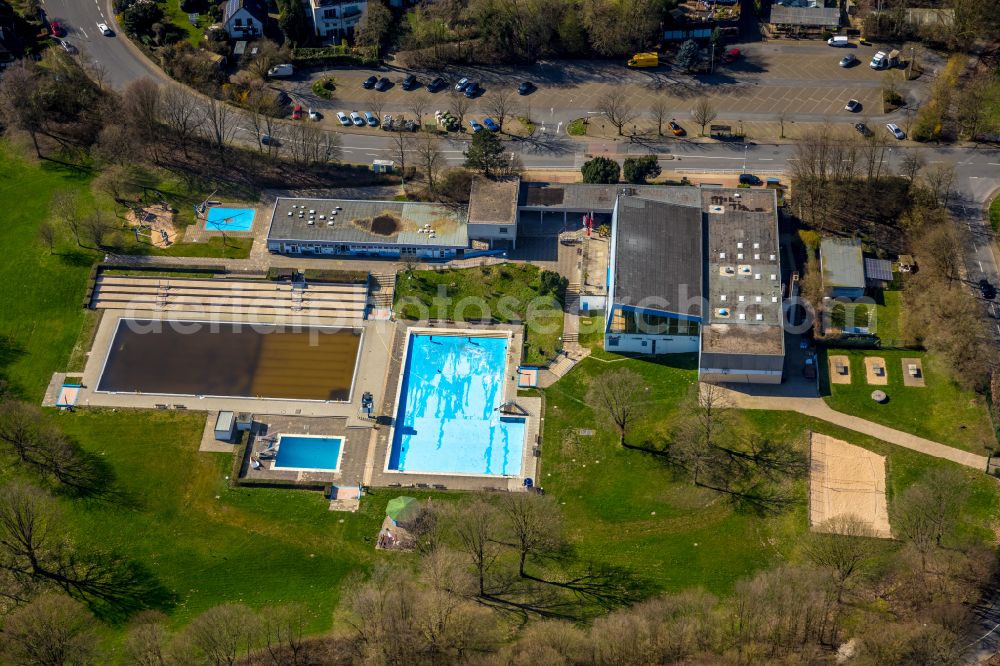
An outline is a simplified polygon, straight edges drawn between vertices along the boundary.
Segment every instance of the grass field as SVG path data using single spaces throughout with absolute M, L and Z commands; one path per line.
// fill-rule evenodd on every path
M 524 362 L 530 364 L 545 364 L 559 350 L 563 326 L 563 314 L 559 303 L 553 294 L 540 294 L 540 269 L 531 265 L 501 265 L 474 268 L 421 271 L 400 274 L 397 280 L 395 296 L 396 312 L 404 318 L 417 319 L 426 317 L 464 321 L 469 319 L 492 318 L 502 322 L 526 321 Z
M 1000 231 L 1000 195 L 999 197 L 994 198 L 989 207 L 989 217 L 991 228 L 995 231 Z
M 40 400 L 51 374 L 64 366 L 83 323 L 82 301 L 90 266 L 97 254 L 81 250 L 52 255 L 38 242 L 36 234 L 39 222 L 47 217 L 50 198 L 58 190 L 72 190 L 80 194 L 82 205 L 92 204 L 88 177 L 80 173 L 50 164 L 39 166 L 29 165 L 14 156 L 0 143 L 0 210 L 4 210 L 4 220 L 0 227 L 0 245 L 5 256 L 0 263 L 0 366 L 0 377 L 6 377 L 27 399 Z
M 649 593 L 701 586 L 716 594 L 726 594 L 736 580 L 789 559 L 795 560 L 808 525 L 805 480 L 800 483 L 799 504 L 780 516 L 763 518 L 740 512 L 719 495 L 676 479 L 668 467 L 654 456 L 618 446 L 617 435 L 601 424 L 596 413 L 586 402 L 587 383 L 616 368 L 626 367 L 641 374 L 652 387 L 644 405 L 649 415 L 628 438 L 633 442 L 656 441 L 666 436 L 680 401 L 696 379 L 693 357 L 667 357 L 673 365 L 659 364 L 646 359 L 604 361 L 592 357 L 579 364 L 568 376 L 546 391 L 546 415 L 540 484 L 563 505 L 566 526 L 581 559 L 626 569 L 641 580 Z M 834 436 L 887 456 L 887 486 L 892 516 L 892 498 L 933 468 L 953 464 L 903 449 L 791 412 L 745 411 L 739 415 L 745 427 L 764 435 L 804 445 L 809 429 Z M 987 535 L 999 504 L 997 484 L 974 470 L 963 470 L 973 492 L 966 508 L 968 530 Z M 593 436 L 579 435 L 578 429 L 595 429 Z
M 78 209 L 81 215 L 108 204 L 96 199 L 90 188 L 91 176 L 86 170 L 76 170 L 51 162 L 36 164 L 23 160 L 6 144 L 0 143 L 0 210 L 6 211 L 0 229 L 0 244 L 5 254 L 0 266 L 0 335 L 0 377 L 8 379 L 26 398 L 39 401 L 53 372 L 63 369 L 83 325 L 84 313 L 81 305 L 91 264 L 104 253 L 79 247 L 66 232 L 62 233 L 53 255 L 37 240 L 38 225 L 49 217 L 49 203 L 57 191 L 72 191 L 78 195 Z M 173 256 L 221 256 L 240 258 L 250 254 L 250 239 L 231 238 L 224 249 L 221 238 L 213 238 L 207 243 L 179 243 L 165 250 L 135 243 L 130 234 L 124 233 L 122 252 L 134 254 L 165 254 Z M 158 185 L 179 208 L 181 223 L 193 222 L 193 213 L 181 204 L 187 200 L 177 190 L 179 184 L 167 182 Z
M 945 375 L 941 362 L 932 355 L 910 351 L 830 350 L 826 353 L 844 354 L 850 358 L 852 381 L 851 385 L 829 384 L 827 357 L 822 352 L 819 360 L 821 393 L 833 409 L 978 454 L 985 454 L 984 445 L 996 446 L 984 399 L 974 393 L 962 390 Z M 889 396 L 888 402 L 881 404 L 875 403 L 870 396 L 875 387 L 866 383 L 863 361 L 865 356 L 878 356 L 885 359 L 889 385 L 882 387 Z M 921 357 L 926 381 L 926 387 L 904 387 L 901 362 L 904 357 Z
M 211 18 L 206 14 L 200 14 L 197 26 L 192 25 L 186 12 L 182 11 L 180 7 L 180 0 L 160 0 L 159 4 L 164 13 L 164 18 L 175 25 L 186 34 L 187 41 L 196 48 L 203 44 L 205 28 L 211 23 Z
M 242 602 L 254 606 L 300 600 L 310 608 L 312 632 L 328 628 L 344 576 L 370 565 L 375 558 L 374 543 L 389 491 L 369 496 L 358 513 L 330 512 L 320 493 L 254 488 L 229 488 L 226 479 L 232 467 L 232 455 L 197 452 L 205 417 L 204 413 L 91 410 L 53 418 L 86 449 L 101 456 L 115 471 L 117 488 L 129 499 L 122 502 L 64 501 L 64 508 L 80 542 L 108 549 L 117 549 L 146 564 L 178 600 L 170 613 L 175 624 L 182 624 L 204 610 L 225 601 Z

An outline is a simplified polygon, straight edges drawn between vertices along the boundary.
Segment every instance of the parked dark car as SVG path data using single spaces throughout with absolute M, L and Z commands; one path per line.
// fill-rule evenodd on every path
M 761 179 L 757 176 L 752 174 L 744 173 L 739 175 L 739 183 L 748 185 L 755 186 L 762 184 Z
M 362 87 L 366 89 L 370 89 L 375 87 L 378 82 L 378 78 L 375 76 L 370 76 L 362 83 Z
M 855 130 L 859 133 L 866 137 L 870 136 L 874 133 L 862 122 L 859 122 L 854 125 Z
M 463 93 L 465 97 L 470 98 L 476 97 L 478 95 L 484 90 L 479 87 L 478 83 L 473 81 L 469 83 L 464 89 Z
M 979 280 L 978 285 L 983 298 L 987 300 L 993 300 L 997 294 L 997 289 L 985 278 Z
M 441 77 L 437 77 L 432 81 L 427 86 L 428 91 L 432 92 L 436 92 L 442 89 L 447 86 L 447 81 Z
M 391 85 L 391 81 L 387 77 L 383 77 L 378 80 L 374 87 L 376 91 L 384 91 L 388 89 Z
M 536 88 L 532 83 L 528 81 L 524 81 L 519 85 L 518 90 L 519 95 L 527 95 L 531 93 Z
M 415 88 L 420 84 L 416 76 L 412 74 L 410 74 L 402 81 L 401 85 L 402 89 L 407 91 L 411 90 Z

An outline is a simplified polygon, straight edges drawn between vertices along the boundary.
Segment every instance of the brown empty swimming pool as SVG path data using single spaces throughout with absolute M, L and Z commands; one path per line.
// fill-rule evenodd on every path
M 231 322 L 207 322 L 123 319 L 119 322 L 97 390 L 104 392 L 138 392 L 151 394 L 320 400 L 349 400 L 361 339 L 361 330 L 321 327 L 287 329 L 266 325 Z

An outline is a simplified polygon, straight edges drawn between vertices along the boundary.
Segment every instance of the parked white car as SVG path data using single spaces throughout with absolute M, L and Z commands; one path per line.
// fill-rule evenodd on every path
M 106 24 L 98 21 L 97 26 L 100 32 L 105 36 L 111 36 L 114 34 L 110 27 Z
M 905 139 L 906 135 L 904 131 L 897 125 L 893 123 L 888 123 L 886 126 L 887 130 L 894 135 L 896 139 L 901 140 Z
M 318 112 L 310 109 L 308 111 L 308 116 L 311 121 L 317 121 L 317 122 L 321 119 L 322 115 Z
M 355 126 L 361 127 L 365 126 L 365 120 L 357 111 L 353 111 L 350 115 L 352 121 Z
M 338 119 L 343 126 L 350 126 L 352 123 L 350 118 L 343 112 L 337 112 Z

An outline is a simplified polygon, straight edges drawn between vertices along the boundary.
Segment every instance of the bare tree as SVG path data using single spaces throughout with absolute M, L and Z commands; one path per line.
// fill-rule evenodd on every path
M 942 207 L 947 207 L 953 193 L 953 188 L 956 175 L 955 172 L 955 165 L 952 163 L 938 163 L 930 166 L 925 169 L 923 175 L 923 181 L 925 185 Z
M 159 163 L 159 150 L 160 130 L 159 119 L 161 115 L 161 91 L 159 86 L 149 78 L 141 78 L 129 84 L 122 97 L 122 115 L 126 124 L 134 135 L 138 143 L 142 144 L 154 163 Z
M 411 149 L 411 145 L 413 141 L 412 135 L 403 131 L 393 132 L 392 144 L 394 157 L 399 166 L 399 170 L 404 184 L 406 175 L 406 164 L 407 154 Z
M 669 109 L 666 99 L 660 96 L 656 96 L 651 103 L 650 108 L 650 115 L 656 124 L 657 130 L 657 136 L 662 136 L 662 126 L 669 115 Z
M 172 84 L 163 89 L 160 107 L 161 119 L 173 135 L 181 147 L 185 157 L 189 157 L 188 148 L 192 139 L 201 125 L 205 121 L 203 108 L 190 92 Z
M 814 564 L 831 569 L 835 581 L 837 602 L 842 603 L 848 584 L 864 572 L 875 553 L 877 544 L 874 532 L 870 525 L 855 515 L 842 515 L 830 519 L 817 527 L 823 532 L 811 534 L 806 543 L 805 550 L 806 555 Z
M 705 136 L 705 127 L 713 121 L 718 115 L 716 110 L 711 101 L 703 97 L 697 100 L 694 107 L 691 112 L 692 118 L 700 127 L 700 135 Z
M 513 109 L 515 101 L 514 93 L 508 88 L 500 87 L 491 92 L 487 97 L 485 101 L 485 109 L 487 113 L 497 124 L 502 133 L 505 120 L 513 114 Z
M 619 136 L 623 136 L 623 127 L 630 122 L 637 118 L 638 114 L 632 106 L 627 97 L 615 91 L 611 91 L 602 96 L 597 103 L 597 108 L 617 130 Z
M 595 406 L 614 426 L 618 430 L 620 444 L 624 446 L 627 430 L 641 413 L 641 400 L 650 387 L 640 375 L 632 370 L 626 368 L 613 370 L 602 374 L 593 379 L 588 390 L 588 403 Z
M 501 499 L 500 508 L 506 518 L 507 526 L 519 558 L 519 575 L 526 578 L 525 565 L 528 557 L 542 557 L 550 555 L 562 545 L 561 532 L 562 522 L 558 506 L 551 498 L 522 493 L 510 493 Z
M 432 133 L 424 133 L 416 142 L 416 156 L 421 169 L 427 181 L 429 194 L 433 198 L 435 191 L 435 185 L 437 173 L 443 165 L 444 161 L 442 153 L 439 146 L 440 142 Z
M 206 110 L 206 128 L 208 137 L 219 151 L 221 157 L 224 153 L 226 147 L 232 139 L 237 129 L 235 116 L 228 104 L 209 95 Z
M 682 416 L 671 439 L 670 455 L 690 474 L 695 485 L 703 485 L 703 474 L 720 472 L 722 464 L 719 458 L 723 441 L 732 430 L 731 405 L 720 387 L 711 383 L 697 383 L 687 398 L 681 411 Z
M 91 613 L 81 604 L 63 595 L 48 592 L 5 618 L 3 635 L 4 639 L 0 643 L 0 657 L 5 663 L 47 666 L 86 666 L 102 662 L 99 645 L 98 625 Z
M 275 65 L 288 60 L 289 56 L 288 49 L 283 47 L 279 47 L 276 43 L 268 39 L 258 39 L 253 42 L 256 51 L 256 55 L 245 65 L 245 70 L 251 73 L 259 79 L 263 80 L 267 78 L 269 70 Z
M 48 248 L 49 254 L 53 254 L 57 236 L 55 227 L 49 221 L 43 221 L 38 228 L 38 237 L 41 243 Z
M 261 611 L 262 627 L 265 638 L 265 649 L 275 666 L 306 664 L 306 653 L 305 632 L 307 621 L 307 610 L 302 604 L 286 604 L 273 607 L 266 607 Z
M 136 616 L 130 623 L 124 645 L 124 650 L 128 663 L 138 666 L 166 666 L 168 659 L 167 649 L 169 634 L 167 627 L 167 618 L 163 613 L 156 611 L 144 611 Z
M 226 603 L 209 609 L 194 619 L 184 630 L 184 635 L 196 655 L 204 662 L 216 666 L 232 666 L 244 659 L 249 660 L 257 631 L 257 618 L 250 609 L 241 604 Z
M 82 219 L 82 232 L 85 237 L 92 245 L 96 249 L 104 247 L 104 243 L 107 236 L 111 230 L 111 226 L 104 218 L 101 214 L 99 209 L 95 209 L 94 211 Z
M 423 116 L 428 111 L 429 101 L 426 95 L 421 92 L 417 92 L 414 96 L 411 102 L 411 110 L 415 117 L 416 122 L 419 128 L 423 131 Z
M 4 75 L 0 82 L 0 118 L 4 119 L 7 125 L 26 132 L 30 136 L 37 157 L 42 157 L 37 135 L 44 129 L 45 116 L 39 94 L 41 81 L 36 64 L 26 58 L 14 63 L 4 71 Z
M 926 165 L 926 161 L 921 153 L 916 150 L 910 150 L 904 154 L 900 164 L 900 175 L 904 176 L 911 184 L 916 182 L 916 179 L 920 172 Z
M 374 92 L 373 94 L 369 95 L 366 101 L 367 107 L 371 109 L 372 113 L 381 121 L 384 108 L 384 102 L 382 96 Z
M 470 501 L 460 503 L 452 507 L 447 517 L 459 545 L 459 549 L 468 556 L 472 563 L 476 576 L 478 595 L 482 597 L 487 596 L 487 584 L 502 553 L 499 538 L 500 517 L 496 508 L 483 498 L 478 497 Z
M 464 131 L 465 117 L 469 110 L 471 105 L 471 100 L 467 98 L 461 93 L 457 93 L 453 92 L 452 100 L 450 105 L 461 130 Z
M 785 125 L 789 120 L 789 112 L 783 108 L 777 115 L 777 121 L 779 122 L 780 134 L 780 138 L 783 139 L 785 138 Z

